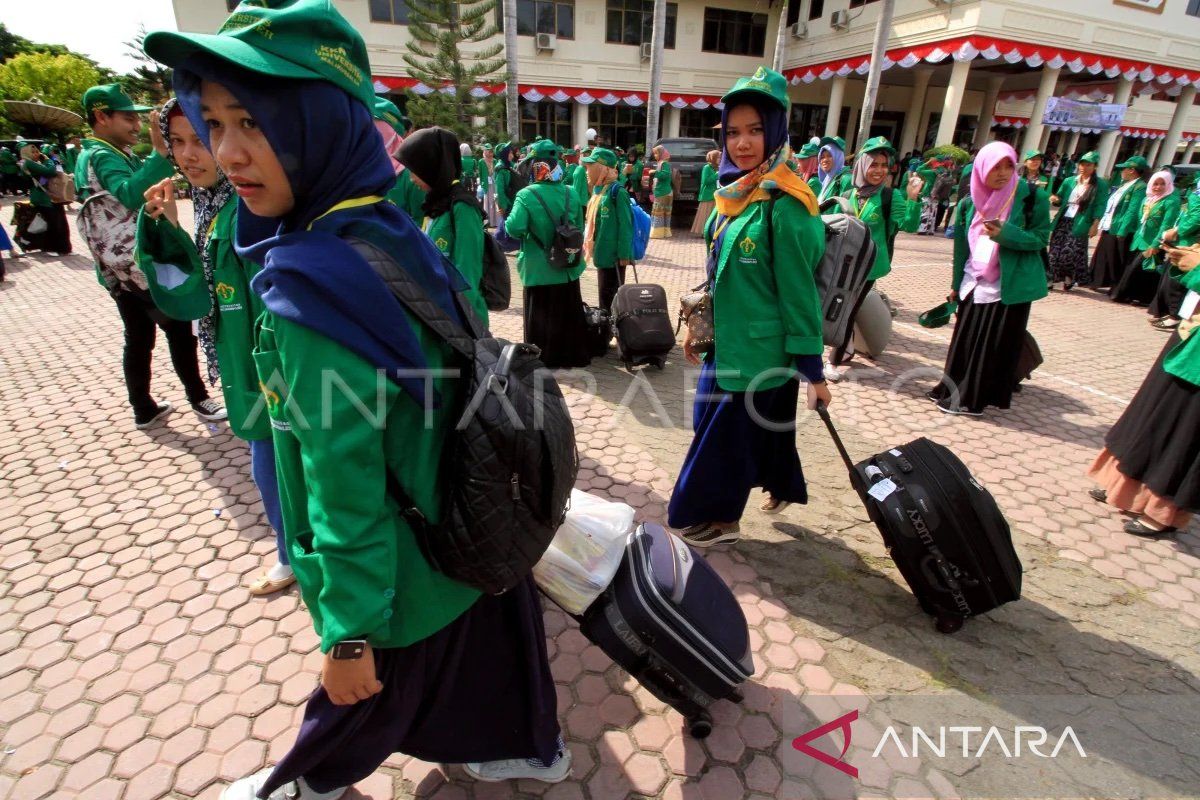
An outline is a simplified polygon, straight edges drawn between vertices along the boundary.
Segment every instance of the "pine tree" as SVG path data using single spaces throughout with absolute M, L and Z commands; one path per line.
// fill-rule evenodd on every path
M 480 45 L 498 34 L 494 19 L 496 0 L 405 0 L 409 10 L 409 40 L 404 60 L 412 77 L 438 91 L 409 101 L 407 109 L 417 126 L 438 125 L 451 129 L 463 142 L 469 142 L 475 134 L 486 133 L 472 127 L 472 117 L 483 117 L 489 121 L 488 129 L 499 128 L 495 98 L 471 96 L 476 84 L 494 82 L 500 79 L 497 74 L 504 65 L 502 41 L 466 50 L 463 45 Z
M 144 26 L 139 26 L 139 31 L 134 40 L 124 43 L 128 53 L 138 64 L 134 70 L 121 78 L 124 87 L 133 99 L 150 105 L 159 106 L 172 96 L 172 86 L 173 70 L 158 63 L 145 54 L 143 44 L 147 32 Z

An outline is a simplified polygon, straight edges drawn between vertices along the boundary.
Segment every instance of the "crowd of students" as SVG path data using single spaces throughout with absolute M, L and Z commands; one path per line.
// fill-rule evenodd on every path
M 572 765 L 560 733 L 538 597 L 530 580 L 499 596 L 484 595 L 442 574 L 425 560 L 393 486 L 428 520 L 442 512 L 441 466 L 463 388 L 442 369 L 456 365 L 453 348 L 396 302 L 358 245 L 363 241 L 390 254 L 447 316 L 461 318 L 456 292 L 486 325 L 489 312 L 480 290 L 489 230 L 518 247 L 517 271 L 524 288 L 524 334 L 550 368 L 575 368 L 591 361 L 579 276 L 596 267 L 600 308 L 609 308 L 633 258 L 633 207 L 643 174 L 640 157 L 604 148 L 566 152 L 549 140 L 473 148 L 443 128 L 414 130 L 395 106 L 374 96 L 364 40 L 327 2 L 244 4 L 217 35 L 154 32 L 144 39 L 147 55 L 174 68 L 175 99 L 151 116 L 152 154 L 144 161 L 129 154 L 145 111 L 114 85 L 89 88 L 82 101 L 93 135 L 83 142 L 74 172 L 82 199 L 108 204 L 81 229 L 125 325 L 125 376 L 137 428 L 151 427 L 171 410 L 149 394 L 149 358 L 157 326 L 166 333 L 175 369 L 198 416 L 224 419 L 251 450 L 251 470 L 276 538 L 276 562 L 250 588 L 260 595 L 297 583 L 325 653 L 320 687 L 309 701 L 298 739 L 280 764 L 226 787 L 222 800 L 289 798 L 333 800 L 397 751 L 428 761 L 460 763 L 478 780 L 563 781 Z M 699 368 L 692 440 L 668 507 L 669 524 L 700 548 L 735 541 L 752 491 L 762 489 L 761 510 L 772 515 L 809 498 L 794 431 L 801 388 L 808 408 L 834 401 L 829 385 L 852 354 L 846 344 L 826 353 L 815 271 L 826 247 L 821 208 L 831 202 L 865 223 L 876 246 L 869 284 L 890 274 L 895 234 L 940 227 L 938 187 L 959 182 L 950 166 L 920 162 L 908 171 L 887 139 L 872 138 L 851 155 L 840 138 L 826 137 L 794 153 L 789 145 L 787 80 L 765 67 L 738 81 L 722 99 L 721 144 L 702 171 L 695 231 L 702 232 L 715 333 L 708 344 L 684 337 L 683 356 Z M 1179 216 L 1170 180 L 1134 158 L 1122 165 L 1128 177 L 1111 199 L 1086 154 L 1077 174 L 1052 187 L 1035 152 L 1021 160 L 1009 145 L 994 141 L 977 152 L 955 207 L 949 299 L 959 313 L 940 382 L 928 395 L 944 413 L 973 415 L 1009 406 L 1020 379 L 1017 362 L 1033 302 L 1047 296 L 1050 274 L 1078 283 L 1115 275 L 1126 249 L 1181 284 L 1168 309 L 1181 323 L 1093 466 L 1097 499 L 1139 516 L 1125 528 L 1139 535 L 1161 535 L 1183 525 L 1200 505 L 1200 351 L 1192 334 L 1198 271 L 1185 247 L 1195 242 L 1200 200 Z M 669 152 L 656 148 L 651 236 L 670 236 L 672 181 Z M 172 178 L 178 171 L 191 186 L 195 234 L 183 235 Z M 198 345 L 206 350 L 209 382 L 220 381 L 226 408 L 212 402 L 198 368 Z M 564 226 L 583 232 L 579 252 L 563 251 Z M 1091 272 L 1086 255 L 1092 228 L 1104 230 Z M 432 389 L 400 376 L 407 370 L 431 370 Z M 328 393 L 324 375 L 336 369 L 341 392 Z

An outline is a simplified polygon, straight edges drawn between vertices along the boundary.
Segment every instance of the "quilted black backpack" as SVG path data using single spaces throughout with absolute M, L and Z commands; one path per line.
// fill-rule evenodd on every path
M 538 347 L 489 337 L 467 302 L 456 296 L 456 303 L 469 329 L 452 320 L 387 252 L 362 239 L 348 239 L 348 243 L 365 258 L 404 307 L 451 345 L 464 369 L 467 383 L 460 418 L 447 441 L 439 481 L 443 494 L 442 519 L 435 524 L 426 518 L 391 475 L 389 490 L 413 530 L 425 558 L 437 571 L 488 594 L 501 594 L 524 579 L 544 553 L 564 519 L 578 467 L 573 425 L 561 389 L 539 359 Z

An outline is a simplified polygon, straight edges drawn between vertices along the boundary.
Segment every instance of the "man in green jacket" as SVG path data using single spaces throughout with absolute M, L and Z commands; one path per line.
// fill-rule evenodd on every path
M 103 192 L 108 194 L 91 202 L 104 205 L 86 238 L 105 285 L 115 300 L 125 328 L 124 375 L 137 429 L 150 428 L 172 410 L 171 403 L 154 401 L 150 393 L 151 360 L 156 324 L 164 329 L 169 342 L 173 365 L 194 412 L 206 422 L 226 419 L 226 411 L 210 398 L 198 367 L 198 344 L 189 323 L 165 320 L 149 299 L 147 279 L 134 262 L 133 246 L 136 236 L 136 214 L 145 201 L 145 190 L 176 172 L 166 154 L 167 148 L 154 113 L 151 118 L 150 135 L 154 151 L 144 162 L 130 151 L 138 141 L 142 125 L 140 114 L 151 109 L 134 104 L 117 83 L 90 87 L 82 97 L 83 108 L 94 135 L 83 142 L 84 163 L 83 174 L 76 176 L 76 185 L 84 184 L 81 201 Z

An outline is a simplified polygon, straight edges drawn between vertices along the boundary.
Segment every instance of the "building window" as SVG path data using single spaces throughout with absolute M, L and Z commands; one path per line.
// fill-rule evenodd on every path
M 879 0 L 850 0 L 849 8 L 852 9 L 864 7 L 867 4 L 876 2 Z
M 828 105 L 822 105 L 793 103 L 791 107 L 789 123 L 790 142 L 794 150 L 798 150 L 813 138 L 823 136 L 828 115 Z
M 517 0 L 517 29 L 518 35 L 532 36 L 539 33 L 553 34 L 562 39 L 574 39 L 574 23 L 575 9 L 574 0 L 567 2 L 555 2 L 551 0 Z M 497 25 L 502 31 L 502 5 L 497 3 Z M 400 3 L 404 0 L 393 0 Z
M 810 21 L 817 20 L 823 17 L 824 7 L 824 0 L 811 0 L 808 18 Z
M 609 106 L 594 104 L 589 109 L 589 123 L 597 132 L 599 141 L 610 147 L 620 147 L 627 150 L 637 145 L 644 145 L 646 139 L 647 113 L 645 107 Z M 660 131 L 662 126 L 661 122 L 666 114 L 660 114 Z
M 549 139 L 561 145 L 571 144 L 572 133 L 571 116 L 571 103 L 557 103 L 549 101 L 530 102 L 521 97 L 519 104 L 521 127 L 521 141 L 530 143 L 539 135 Z
M 1189 15 L 1200 17 L 1200 0 L 1190 0 L 1185 12 Z
M 606 41 L 610 43 L 636 45 L 652 41 L 654 0 L 607 0 L 606 33 Z M 665 49 L 675 49 L 678 7 L 677 3 L 667 3 L 666 11 Z
M 789 26 L 794 24 L 800 20 L 801 3 L 800 0 L 790 0 L 787 10 L 786 24 Z
M 372 22 L 406 25 L 409 20 L 409 10 L 406 0 L 369 0 L 370 18 Z
M 680 113 L 680 137 L 687 138 L 706 138 L 719 140 L 719 132 L 714 126 L 720 125 L 721 112 L 713 108 L 707 109 L 683 109 Z
M 742 11 L 705 7 L 702 47 L 703 51 L 734 55 L 741 55 L 761 57 L 765 51 L 767 15 Z

